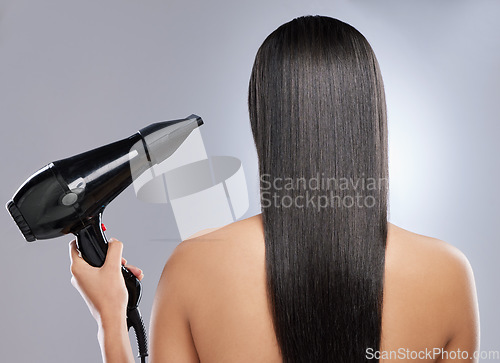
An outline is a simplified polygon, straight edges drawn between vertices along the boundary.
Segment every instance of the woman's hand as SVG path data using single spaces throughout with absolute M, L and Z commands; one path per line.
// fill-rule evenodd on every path
M 72 274 L 71 283 L 80 293 L 84 299 L 96 321 L 101 325 L 103 318 L 122 318 L 126 316 L 126 311 L 128 299 L 128 293 L 126 288 L 120 266 L 125 265 L 140 281 L 144 277 L 141 270 L 134 266 L 125 264 L 128 262 L 122 257 L 123 243 L 115 239 L 110 239 L 105 263 L 99 268 L 89 265 L 81 256 L 76 246 L 76 240 L 71 241 L 69 245 L 70 249 L 70 253 L 71 265 L 70 269 Z

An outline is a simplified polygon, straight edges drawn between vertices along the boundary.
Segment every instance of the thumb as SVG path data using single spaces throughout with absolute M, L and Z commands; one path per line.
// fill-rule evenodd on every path
M 103 266 L 121 267 L 122 255 L 123 247 L 123 243 L 113 238 L 111 238 L 108 243 L 108 249 L 105 262 Z
M 78 264 L 82 262 L 86 262 L 82 259 L 80 252 L 77 248 L 76 244 L 76 240 L 72 240 L 69 244 L 69 250 L 70 260 L 72 265 Z

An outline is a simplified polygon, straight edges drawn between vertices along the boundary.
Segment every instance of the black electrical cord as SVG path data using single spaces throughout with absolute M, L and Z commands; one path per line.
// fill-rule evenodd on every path
M 138 307 L 131 308 L 127 312 L 127 322 L 128 328 L 133 327 L 135 332 L 138 346 L 138 356 L 141 360 L 141 363 L 145 363 L 148 355 L 147 340 L 146 330 L 144 325 L 143 320 Z

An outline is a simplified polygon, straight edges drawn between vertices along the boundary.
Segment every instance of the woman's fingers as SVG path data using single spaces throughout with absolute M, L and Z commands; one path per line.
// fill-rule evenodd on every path
M 143 271 L 139 268 L 135 266 L 131 265 L 125 265 L 126 268 L 131 272 L 141 281 L 144 276 Z
M 108 241 L 108 245 L 106 257 L 103 267 L 109 266 L 110 267 L 117 267 L 121 266 L 123 246 L 123 243 L 116 239 L 112 238 Z
M 70 259 L 71 263 L 75 263 L 75 261 L 78 261 L 81 257 L 80 253 L 77 248 L 76 245 L 76 240 L 72 240 L 69 244 L 69 251 Z
M 70 266 L 70 270 L 73 276 L 74 275 L 76 274 L 80 271 L 84 271 L 88 268 L 91 267 L 82 257 L 80 251 L 77 249 L 76 244 L 76 240 L 72 240 L 69 244 Z
M 121 256 L 121 265 L 125 266 L 128 270 L 134 274 L 139 280 L 143 280 L 142 279 L 144 275 L 141 269 L 135 266 L 127 264 L 127 260 L 123 257 L 121 255 L 123 248 L 123 244 L 117 240 L 113 238 L 111 238 L 108 243 L 108 254 L 110 250 L 110 245 L 115 245 L 114 252 L 115 256 L 116 256 L 114 259 L 115 261 L 117 256 Z

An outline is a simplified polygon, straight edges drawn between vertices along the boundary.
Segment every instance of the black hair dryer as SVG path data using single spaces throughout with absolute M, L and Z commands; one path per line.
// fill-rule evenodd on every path
M 72 233 L 76 236 L 77 246 L 83 258 L 92 266 L 99 267 L 104 263 L 108 247 L 101 220 L 105 207 L 140 175 L 154 165 L 162 162 L 173 154 L 195 128 L 203 124 L 202 119 L 195 114 L 183 119 L 155 123 L 142 129 L 128 138 L 61 160 L 50 163 L 32 175 L 18 190 L 6 206 L 28 243 L 40 239 L 49 239 Z M 123 266 L 122 271 L 129 294 L 127 317 L 128 327 L 134 327 L 139 345 L 139 356 L 144 360 L 147 355 L 147 346 L 146 333 L 138 307 L 141 296 L 141 282 Z

